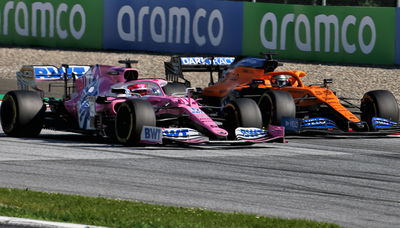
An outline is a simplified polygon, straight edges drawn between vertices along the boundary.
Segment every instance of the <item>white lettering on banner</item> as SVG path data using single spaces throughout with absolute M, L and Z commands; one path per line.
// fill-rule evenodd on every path
M 374 23 L 371 17 L 367 16 L 362 19 L 358 33 L 358 38 L 361 50 L 364 54 L 367 54 L 371 52 L 372 51 L 376 41 L 376 29 L 374 25 Z M 367 46 L 364 42 L 363 33 L 366 26 L 369 26 L 371 30 L 371 40 L 369 44 Z
M 133 8 L 129 5 L 125 5 L 119 9 L 117 16 L 117 27 L 120 38 L 125 41 L 134 42 L 136 41 L 141 42 L 144 40 L 143 33 L 146 30 L 150 31 L 150 38 L 157 43 L 180 43 L 189 44 L 191 40 L 191 37 L 198 46 L 202 46 L 206 44 L 208 39 L 212 46 L 217 46 L 221 44 L 223 36 L 224 20 L 221 11 L 215 8 L 209 15 L 205 9 L 201 8 L 197 9 L 193 17 L 188 9 L 184 7 L 180 8 L 176 7 L 172 7 L 165 10 L 162 7 L 158 6 L 151 9 L 147 5 L 139 9 L 137 18 Z M 199 24 L 206 24 L 207 34 L 201 34 Z M 126 23 L 126 19 L 128 19 L 128 26 L 123 26 L 123 23 Z M 149 21 L 149 25 L 145 25 L 145 21 Z M 150 26 L 145 30 L 144 26 Z M 217 30 L 213 30 L 213 28 L 217 28 Z
M 86 17 L 84 16 L 85 14 L 83 7 L 81 5 L 77 4 L 78 5 L 74 5 L 70 13 L 69 21 L 70 29 L 72 35 L 75 39 L 79 40 L 84 35 L 86 28 L 87 27 L 82 25 L 86 25 Z M 81 18 L 81 27 L 78 29 L 80 30 L 76 30 L 74 23 L 74 18 L 79 15 Z
M 277 30 L 278 26 L 277 25 L 277 20 L 274 14 L 272 13 L 266 13 L 261 22 L 260 31 L 261 43 L 262 41 L 263 46 L 269 49 L 276 49 L 277 47 L 277 41 L 276 43 L 277 37 Z M 265 30 L 267 22 L 269 22 L 270 21 L 272 25 L 272 39 L 273 40 L 269 41 L 265 38 L 266 31 Z
M 310 25 L 309 21 L 306 15 L 302 14 L 300 14 L 297 18 L 295 22 L 295 41 L 298 48 L 303 51 L 311 51 L 311 42 Z M 306 38 L 305 42 L 302 42 L 300 38 L 300 25 L 303 24 L 305 29 L 305 38 Z
M 355 52 L 359 49 L 362 53 L 367 54 L 371 53 L 375 46 L 377 38 L 376 27 L 373 19 L 369 16 L 365 16 L 359 20 L 353 15 L 347 15 L 341 23 L 336 15 L 331 15 L 319 14 L 314 17 L 314 31 L 311 31 L 310 21 L 307 15 L 303 14 L 296 15 L 292 13 L 284 15 L 280 24 L 275 14 L 271 12 L 266 12 L 260 22 L 260 41 L 265 48 L 275 50 L 286 50 L 286 46 L 287 34 L 290 24 L 294 23 L 294 41 L 298 49 L 305 52 L 309 52 L 314 51 L 319 52 L 323 51 L 328 53 L 333 52 L 338 53 L 340 50 L 340 46 L 342 46 L 345 52 L 351 54 Z M 356 43 L 349 43 L 347 37 L 348 31 L 355 31 L 358 36 L 356 36 Z M 321 51 L 321 35 L 322 27 L 324 27 L 324 41 L 325 47 Z M 365 29 L 369 29 L 370 33 L 370 37 L 364 37 Z M 267 24 L 273 26 L 268 31 L 272 32 L 268 35 L 267 31 Z M 333 38 L 333 49 L 331 49 L 332 40 Z M 267 39 L 267 34 L 270 38 L 270 40 Z M 279 31 L 280 37 L 278 38 L 278 32 Z M 279 46 L 278 45 L 278 40 L 280 39 Z M 313 49 L 312 43 L 315 45 Z
M 27 7 L 23 2 L 19 2 L 16 7 L 16 13 L 15 18 L 20 18 L 20 14 L 22 10 L 22 14 L 21 17 L 23 17 L 23 26 L 20 25 L 20 21 L 19 20 L 15 20 L 15 27 L 17 34 L 21 35 L 22 36 L 29 36 L 29 32 L 28 17 L 28 11 Z
M 210 41 L 213 46 L 217 46 L 221 43 L 223 35 L 223 18 L 221 12 L 218 10 L 213 10 L 210 15 L 208 22 L 208 32 Z M 218 22 L 220 28 L 217 34 L 219 35 L 215 36 L 214 35 L 212 30 L 212 26 L 214 22 L 215 19 L 217 23 Z
M 122 39 L 128 41 L 135 41 L 135 20 L 134 12 L 132 8 L 126 5 L 122 7 L 118 13 L 117 18 L 118 21 L 117 26 L 119 34 L 121 38 Z M 122 27 L 122 19 L 125 15 L 129 17 L 129 21 L 133 21 L 133 23 L 130 23 L 129 30 L 128 32 L 125 32 Z
M 4 19 L 3 22 L 3 33 L 4 35 L 8 35 L 8 23 L 9 25 L 8 21 L 10 9 L 11 11 L 14 7 L 14 2 L 7 2 L 5 5 L 3 12 Z
M 60 39 L 66 39 L 68 36 L 67 30 L 61 28 L 60 22 L 61 14 L 67 12 L 68 7 L 65 3 L 61 3 L 57 11 L 56 18 L 57 25 L 56 23 L 56 25 L 57 33 Z
M 328 16 L 324 15 L 319 15 L 315 17 L 315 51 L 320 51 L 320 29 L 322 22 L 325 26 L 325 52 L 330 52 L 330 36 L 331 38 L 330 31 L 331 31 L 330 27 L 331 23 L 334 27 L 334 52 L 339 52 L 339 29 L 338 20 L 336 16 L 332 15 Z
M 150 7 L 142 7 L 139 12 L 138 27 L 138 33 L 139 33 L 138 37 L 138 41 L 142 41 L 143 39 L 143 20 L 144 16 L 149 14 L 149 11 Z
M 286 48 L 286 34 L 287 26 L 290 22 L 294 22 L 294 14 L 286 14 L 282 21 L 281 38 L 280 48 L 281 50 L 285 50 Z
M 160 7 L 155 7 L 152 12 L 150 18 L 150 30 L 152 40 L 158 43 L 164 43 L 166 40 L 166 19 L 164 10 Z M 160 33 L 157 33 L 156 28 L 156 24 L 160 25 Z M 157 23 L 156 22 L 157 17 L 159 17 L 160 23 Z
M 46 31 L 46 13 L 47 11 L 50 18 L 50 30 L 49 35 L 50 37 L 54 37 L 54 10 L 51 4 L 47 2 L 47 3 L 36 2 L 32 4 L 32 36 L 36 37 L 37 35 L 37 30 L 36 26 L 37 26 L 38 11 L 40 12 L 41 18 L 41 37 L 45 38 L 47 34 Z
M 199 31 L 198 26 L 200 18 L 205 18 L 206 16 L 206 11 L 203 9 L 201 8 L 196 11 L 193 21 L 193 35 L 194 39 L 199 46 L 203 46 L 206 42 L 206 39 L 204 35 L 202 36 L 200 35 L 198 31 Z
M 342 29 L 341 38 L 342 36 L 342 45 L 345 51 L 350 54 L 354 53 L 356 50 L 356 45 L 354 44 L 349 44 L 347 40 L 347 31 L 348 27 L 350 24 L 354 26 L 355 26 L 356 22 L 356 18 L 354 16 L 350 15 L 348 16 L 347 16 L 343 22 Z
M 190 13 L 187 8 L 181 8 L 173 7 L 169 9 L 169 13 L 168 40 L 169 43 L 173 43 L 174 18 L 176 18 L 176 25 L 181 25 L 182 23 L 183 18 L 184 20 L 184 26 L 185 24 L 184 31 L 184 43 L 187 44 L 189 43 L 190 20 Z M 180 37 L 181 31 L 181 26 L 177 26 L 176 29 L 176 43 L 181 43 L 181 35 Z
M 38 37 L 39 35 L 43 38 L 47 37 L 52 38 L 56 36 L 61 39 L 65 39 L 68 38 L 69 33 L 77 40 L 81 39 L 85 33 L 86 29 L 86 15 L 83 7 L 79 4 L 73 5 L 68 15 L 69 8 L 67 4 L 61 3 L 56 10 L 51 2 L 33 2 L 31 5 L 31 12 L 29 12 L 27 4 L 25 2 L 19 1 L 16 5 L 15 1 L 8 1 L 3 8 L 3 21 L 0 20 L 0 34 L 5 35 L 9 35 L 9 17 L 11 17 L 15 26 L 15 31 L 18 35 L 28 37 L 26 36 Z M 66 28 L 61 28 L 61 21 L 68 21 L 69 23 Z M 77 25 L 73 22 L 76 17 L 80 17 L 81 24 Z M 40 25 L 40 31 L 38 31 L 38 25 Z

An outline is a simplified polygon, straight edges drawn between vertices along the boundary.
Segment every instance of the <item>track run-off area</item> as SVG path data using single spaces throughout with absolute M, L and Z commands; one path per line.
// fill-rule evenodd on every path
M 289 218 L 305 218 L 320 221 L 332 222 L 347 227 L 400 227 L 400 137 L 287 137 L 289 142 L 284 144 L 276 143 L 257 144 L 248 146 L 162 146 L 126 147 L 95 137 L 71 133 L 43 130 L 39 138 L 17 138 L 7 137 L 0 127 L 0 186 L 41 191 L 106 197 L 168 205 L 203 208 L 221 211 L 252 213 L 267 216 L 275 216 Z

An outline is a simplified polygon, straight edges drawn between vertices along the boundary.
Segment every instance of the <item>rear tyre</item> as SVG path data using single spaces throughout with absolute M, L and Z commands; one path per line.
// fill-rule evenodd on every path
M 8 92 L 4 97 L 1 106 L 1 122 L 4 133 L 10 136 L 19 137 L 34 137 L 40 134 L 43 126 L 43 118 L 45 110 L 45 106 L 41 97 L 38 93 L 31 91 L 16 90 Z
M 295 118 L 296 116 L 296 107 L 293 98 L 289 92 L 283 91 L 276 91 L 272 90 L 265 93 L 261 96 L 258 103 L 262 116 L 263 122 L 263 126 L 267 127 L 270 124 L 277 125 L 281 125 L 281 122 L 284 117 Z
M 391 120 L 392 121 L 399 122 L 399 106 L 397 101 L 394 95 L 390 91 L 384 90 L 376 90 L 365 93 L 361 101 L 361 120 L 367 122 L 371 127 L 371 119 L 374 117 L 379 117 Z
M 224 108 L 224 117 L 225 115 L 224 127 L 228 132 L 228 139 L 235 139 L 235 129 L 239 127 L 249 127 L 262 128 L 262 118 L 261 113 L 255 101 L 251 99 L 245 98 L 241 98 L 236 100 L 235 100 L 228 104 Z
M 117 110 L 116 118 L 115 123 L 115 134 L 117 141 L 123 144 L 128 145 L 132 145 L 139 144 L 142 130 L 143 126 L 156 126 L 156 119 L 154 110 L 150 103 L 144 100 L 128 100 L 120 105 Z
M 185 93 L 187 88 L 185 84 L 177 82 L 169 82 L 168 84 L 163 87 L 164 93 L 168 96 L 172 96 L 172 94 L 177 93 Z

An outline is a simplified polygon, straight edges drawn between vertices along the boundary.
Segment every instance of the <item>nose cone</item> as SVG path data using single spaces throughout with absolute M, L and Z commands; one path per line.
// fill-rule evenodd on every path
M 225 130 L 221 128 L 216 128 L 218 129 L 215 129 L 214 133 L 218 135 L 219 136 L 225 136 L 223 137 L 228 136 L 228 132 Z

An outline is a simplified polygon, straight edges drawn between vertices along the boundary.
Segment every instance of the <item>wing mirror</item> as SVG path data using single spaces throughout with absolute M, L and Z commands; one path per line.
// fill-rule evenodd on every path
M 333 79 L 324 79 L 323 82 L 324 87 L 327 88 L 328 88 L 328 84 L 329 84 L 333 83 Z

